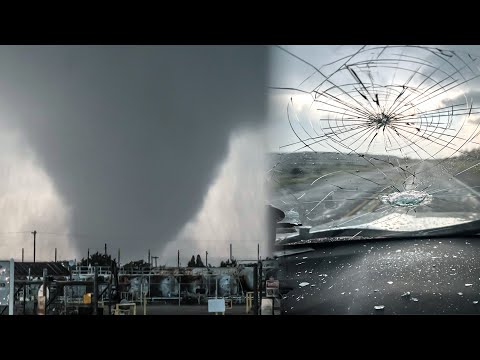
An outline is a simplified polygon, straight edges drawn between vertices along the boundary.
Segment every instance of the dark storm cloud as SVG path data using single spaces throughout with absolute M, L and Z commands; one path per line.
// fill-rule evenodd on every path
M 229 136 L 233 129 L 259 123 L 264 118 L 267 49 L 263 47 L 223 46 L 219 47 L 203 46 L 81 46 L 0 47 L 0 114 L 9 125 L 17 127 L 22 131 L 68 206 L 72 207 L 72 232 L 89 235 L 77 240 L 80 249 L 86 252 L 86 248 L 101 248 L 106 240 L 114 251 L 119 246 L 127 257 L 142 257 L 149 247 L 162 248 L 196 212 L 226 153 Z

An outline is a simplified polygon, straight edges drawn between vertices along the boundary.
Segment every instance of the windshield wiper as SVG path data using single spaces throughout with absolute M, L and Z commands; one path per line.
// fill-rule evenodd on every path
M 376 229 L 357 227 L 349 227 L 332 229 L 328 229 L 316 231 L 303 236 L 299 235 L 293 236 L 277 241 L 275 245 L 305 245 L 319 243 L 323 243 L 343 241 L 351 241 L 371 239 L 411 238 L 431 238 L 455 236 L 463 237 L 468 236 L 480 235 L 480 220 L 471 221 L 471 222 L 429 229 L 410 231 L 393 231 L 381 229 Z

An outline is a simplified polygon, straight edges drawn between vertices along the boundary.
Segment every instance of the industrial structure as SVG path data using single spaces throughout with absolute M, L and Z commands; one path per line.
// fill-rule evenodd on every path
M 271 303 L 271 314 L 275 313 L 275 300 L 279 301 L 280 296 L 277 279 L 278 261 L 274 259 L 261 260 L 258 244 L 256 260 L 234 260 L 231 243 L 229 260 L 218 267 L 208 266 L 208 252 L 205 253 L 206 267 L 202 262 L 198 254 L 196 262 L 193 255 L 188 267 L 180 267 L 180 251 L 177 255 L 177 267 L 157 267 L 157 256 L 152 256 L 148 250 L 148 263 L 141 261 L 121 266 L 107 254 L 107 243 L 104 254 L 90 254 L 90 249 L 87 250 L 87 259 L 79 263 L 75 261 L 57 262 L 57 249 L 55 249 L 55 262 L 35 262 L 24 262 L 24 249 L 21 262 L 16 262 L 12 259 L 0 262 L 0 315 L 42 315 L 55 314 L 59 315 L 88 314 L 137 314 L 137 305 L 143 306 L 145 315 L 147 304 L 175 304 L 179 306 L 190 304 L 208 304 L 209 311 L 224 313 L 227 305 L 246 304 L 246 313 L 260 314 L 265 303 Z M 269 248 L 274 244 L 279 221 L 285 218 L 285 214 L 281 210 L 268 206 L 267 210 L 271 219 L 269 226 Z M 92 259 L 101 259 L 109 266 L 99 266 L 96 260 L 92 263 Z M 37 231 L 34 231 L 34 255 Z M 116 260 L 120 261 L 120 249 Z
M 278 264 L 274 259 L 235 265 L 231 267 L 166 267 L 117 268 L 114 261 L 111 266 L 92 266 L 66 265 L 60 262 L 14 262 L 14 277 L 10 284 L 13 288 L 13 314 L 43 315 L 48 314 L 64 315 L 85 314 L 113 314 L 122 313 L 118 309 L 155 304 L 174 304 L 180 306 L 188 304 L 207 304 L 210 299 L 223 299 L 232 304 L 246 304 L 249 296 L 252 300 L 250 312 L 256 314 L 260 311 L 264 279 L 272 276 Z M 11 312 L 8 305 L 1 303 L 0 314 L 5 315 Z

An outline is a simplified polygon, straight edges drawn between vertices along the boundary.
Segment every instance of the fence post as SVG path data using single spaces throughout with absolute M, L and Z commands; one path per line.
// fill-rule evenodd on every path
M 47 315 L 47 303 L 48 305 L 47 296 L 47 269 L 43 269 L 43 296 L 45 300 L 44 316 L 45 315 Z
M 14 301 L 15 303 L 14 294 L 14 278 L 15 280 L 14 271 L 14 260 L 12 257 L 10 260 L 10 271 L 9 278 L 10 276 L 9 283 L 10 287 L 9 292 L 9 315 L 14 315 Z M 25 297 L 25 289 L 24 291 L 24 299 Z
M 253 288 L 254 294 L 253 292 L 253 297 L 254 307 L 253 305 L 255 315 L 258 315 L 259 304 L 258 303 L 258 266 L 259 265 L 255 264 L 253 266 Z
M 261 307 L 262 299 L 263 281 L 263 265 L 261 261 L 259 261 L 259 303 L 260 305 L 258 310 L 258 314 L 261 315 Z
M 94 266 L 94 289 L 93 310 L 93 315 L 97 315 L 98 311 L 98 266 Z

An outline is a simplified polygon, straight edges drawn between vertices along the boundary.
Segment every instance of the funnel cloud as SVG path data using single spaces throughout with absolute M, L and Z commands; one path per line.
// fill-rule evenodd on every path
M 105 242 L 114 255 L 119 247 L 122 252 L 122 261 L 144 258 L 148 248 L 154 248 L 161 251 L 198 212 L 211 183 L 216 177 L 228 151 L 229 137 L 235 129 L 260 126 L 265 116 L 265 88 L 267 72 L 267 48 L 262 46 L 2 46 L 0 50 L 0 112 L 1 124 L 20 133 L 37 159 L 37 164 L 48 176 L 69 212 L 68 230 L 82 258 L 89 249 L 102 251 Z M 65 242 L 56 246 L 71 247 L 66 236 Z
M 265 156 L 266 147 L 263 129 L 256 128 L 255 131 L 247 129 L 233 133 L 230 139 L 227 157 L 221 168 L 217 177 L 207 192 L 200 211 L 196 215 L 193 220 L 187 223 L 175 240 L 167 245 L 160 260 L 162 264 L 171 265 L 176 265 L 176 253 L 180 250 L 180 261 L 184 266 L 193 254 L 201 254 L 203 260 L 208 250 L 208 263 L 215 266 L 219 265 L 221 261 L 229 258 L 229 247 L 232 243 L 232 256 L 238 260 L 255 260 L 259 254 L 263 259 L 271 254 L 271 245 L 267 241 L 267 227 L 265 205 L 267 187 L 265 175 L 267 164 Z

